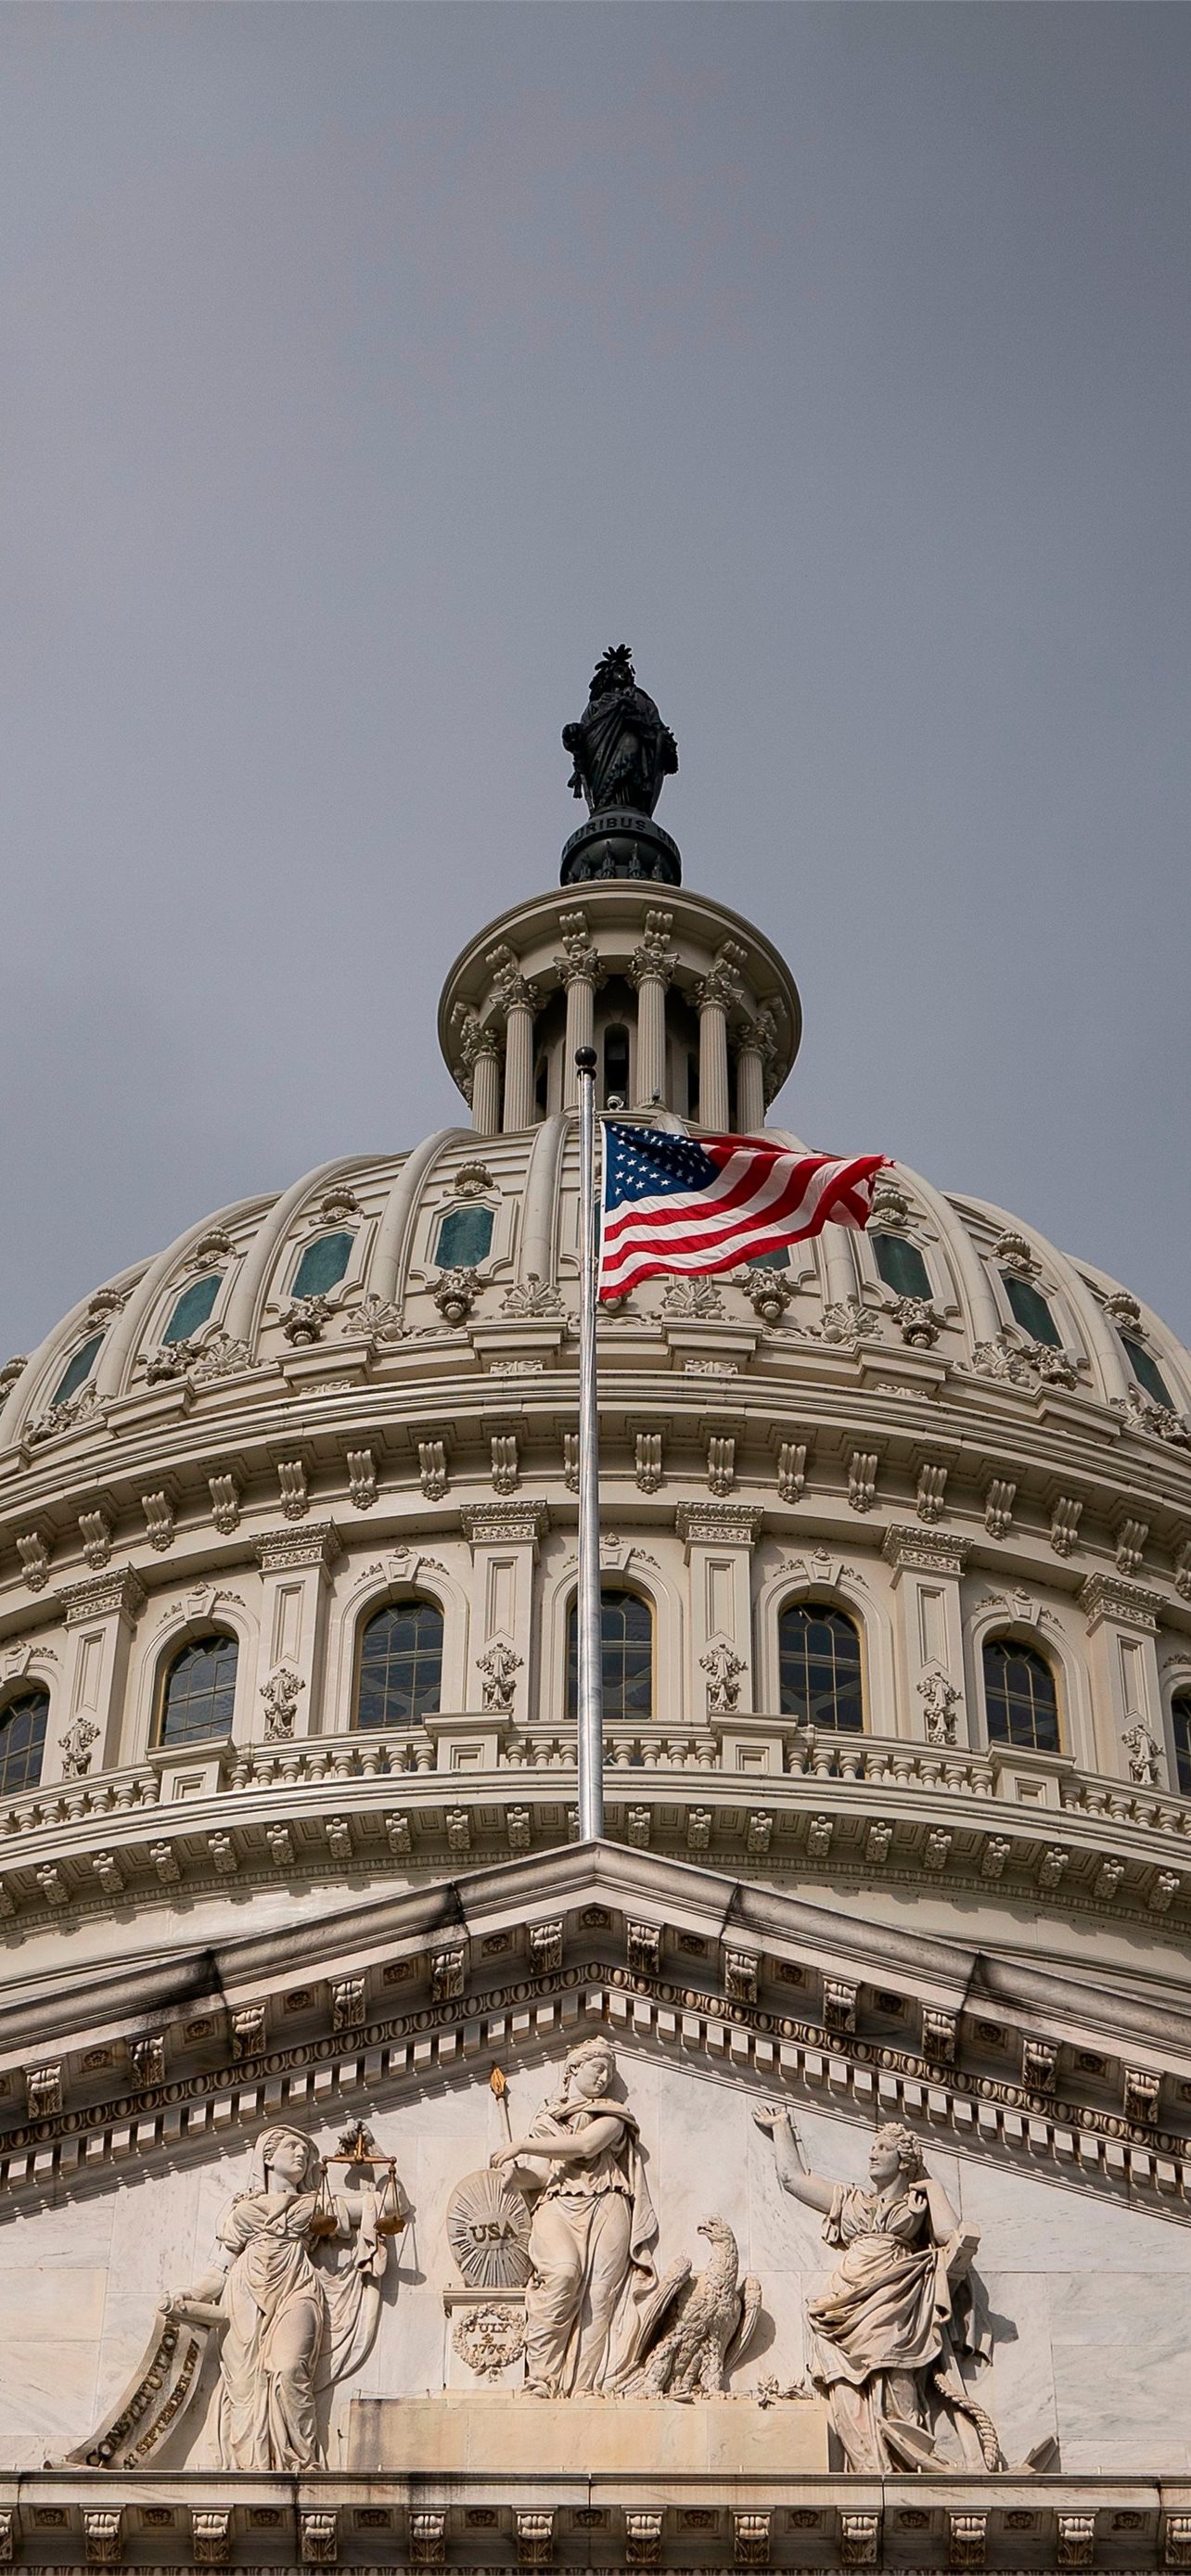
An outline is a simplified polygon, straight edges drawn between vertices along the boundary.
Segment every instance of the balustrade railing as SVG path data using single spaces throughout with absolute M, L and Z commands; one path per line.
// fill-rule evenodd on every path
M 1066 1757 L 1021 1756 L 999 1745 L 987 1753 L 862 1734 L 830 1734 L 759 1716 L 745 1720 L 752 1743 L 767 1742 L 770 1767 L 734 1767 L 731 1719 L 718 1719 L 705 1730 L 610 1723 L 604 1746 L 610 1780 L 627 1773 L 714 1773 L 751 1795 L 773 1795 L 781 1779 L 988 1800 L 1020 1799 L 1019 1772 L 1030 1770 L 1029 1795 L 1043 1798 L 1046 1810 L 1191 1839 L 1191 1801 L 1161 1788 L 1077 1771 Z M 478 1764 L 474 1747 L 456 1768 L 452 1740 L 487 1731 L 484 1717 L 462 1716 L 408 1729 L 294 1739 L 257 1745 L 186 1748 L 209 1766 L 200 1799 L 418 1777 L 429 1791 L 432 1776 L 451 1799 L 466 1793 L 469 1779 L 495 1768 L 526 1774 L 573 1773 L 577 1756 L 572 1726 L 506 1725 L 503 1737 L 494 1732 Z M 174 1802 L 160 1754 L 152 1763 L 20 1792 L 0 1807 L 0 1843 L 40 1832 L 158 1808 L 181 1825 L 187 1804 Z

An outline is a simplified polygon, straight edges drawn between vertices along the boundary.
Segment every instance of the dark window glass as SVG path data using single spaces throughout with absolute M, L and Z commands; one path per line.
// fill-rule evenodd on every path
M 186 1644 L 172 1660 L 165 1679 L 159 1735 L 161 1745 L 180 1745 L 227 1736 L 231 1732 L 238 1651 L 236 1640 L 214 1632 Z
M 642 1721 L 652 1718 L 653 1622 L 649 1606 L 638 1595 L 606 1588 L 601 1592 L 602 1685 L 604 1715 L 607 1720 Z M 577 1605 L 572 1604 L 568 1624 L 567 1710 L 571 1721 L 576 1718 L 578 1697 Z
M 1003 1272 L 1002 1278 L 1011 1311 L 1016 1322 L 1035 1342 L 1061 1348 L 1061 1338 L 1047 1300 L 1029 1281 L 1015 1273 Z
M 1173 1399 L 1162 1374 L 1151 1354 L 1143 1345 L 1126 1336 L 1122 1336 L 1123 1345 L 1134 1377 L 1155 1401 L 1168 1409 L 1173 1409 Z
M 801 1723 L 835 1731 L 860 1731 L 863 1726 L 860 1643 L 855 1625 L 845 1614 L 831 1606 L 811 1603 L 792 1605 L 782 1612 L 779 1623 L 779 1674 L 781 1714 L 793 1716 Z
M 1060 1750 L 1057 1701 L 1054 1681 L 1047 1663 L 1032 1649 L 1011 1639 L 995 1638 L 984 1643 L 983 1662 L 988 1740 L 1008 1743 L 1020 1749 L 1056 1752 Z
M 89 1379 L 104 1336 L 100 1334 L 90 1338 L 75 1352 L 60 1380 L 51 1399 L 51 1408 L 55 1408 L 68 1400 Z
M 308 1244 L 302 1254 L 294 1277 L 291 1294 L 296 1298 L 326 1294 L 342 1280 L 350 1259 L 354 1237 L 350 1231 L 338 1231 L 317 1238 Z
M 434 1260 L 439 1268 L 476 1267 L 485 1260 L 491 1248 L 494 1228 L 494 1213 L 490 1208 L 474 1205 L 453 1210 L 441 1221 Z
M 780 1246 L 772 1250 L 756 1255 L 748 1266 L 755 1268 L 769 1268 L 777 1270 L 785 1269 L 790 1266 L 789 1246 Z
M 11 1792 L 35 1786 L 39 1781 L 50 1704 L 48 1694 L 40 1690 L 24 1691 L 8 1701 L 0 1713 L 0 1789 Z
M 409 1723 L 440 1709 L 444 1626 L 441 1611 L 429 1602 L 413 1600 L 387 1605 L 367 1623 L 362 1642 L 356 1723 L 362 1730 Z
M 909 1296 L 929 1300 L 931 1296 L 931 1284 L 923 1257 L 916 1246 L 899 1235 L 876 1233 L 871 1238 L 878 1269 L 882 1279 L 898 1296 Z
M 699 1055 L 691 1050 L 687 1055 L 687 1117 L 691 1122 L 699 1123 L 700 1098 Z
M 166 1345 L 187 1339 L 207 1322 L 211 1314 L 222 1283 L 222 1274 L 212 1273 L 196 1280 L 182 1292 L 174 1308 L 162 1338 Z
M 627 1028 L 622 1024 L 612 1024 L 606 1030 L 604 1036 L 604 1081 L 605 1101 L 615 1094 L 626 1102 L 629 1088 L 629 1037 Z
M 1182 1795 L 1191 1796 L 1191 1694 L 1181 1693 L 1173 1698 L 1171 1705 L 1171 1715 L 1176 1757 L 1178 1790 Z

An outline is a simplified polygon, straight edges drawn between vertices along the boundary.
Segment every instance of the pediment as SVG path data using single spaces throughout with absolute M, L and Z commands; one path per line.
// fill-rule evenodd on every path
M 620 2027 L 681 2036 L 686 2056 L 780 2070 L 783 2081 L 896 2107 L 896 2113 L 1061 2171 L 1156 2193 L 1171 2216 L 1182 2210 L 1182 2164 L 1191 2117 L 1191 2017 L 1164 1988 L 1129 1992 L 1107 1980 L 871 1923 L 861 1916 L 627 1846 L 604 1843 L 546 1851 L 206 1947 L 141 1957 L 11 1988 L 0 2023 L 0 2154 L 6 2195 L 43 2190 L 129 2154 L 150 2159 L 211 2120 L 251 2120 L 276 2093 L 316 2074 L 350 2091 L 356 2064 L 444 2068 L 522 2021 L 542 2030 L 576 1998 Z

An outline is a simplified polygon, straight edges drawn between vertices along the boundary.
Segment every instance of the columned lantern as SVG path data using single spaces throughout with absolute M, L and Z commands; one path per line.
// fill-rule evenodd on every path
M 564 845 L 559 881 L 478 931 L 448 974 L 437 1026 L 460 1106 L 445 1128 L 216 1211 L 91 1293 L 0 1378 L 0 2219 L 7 2228 L 0 2398 L 0 2559 L 30 2567 L 1174 2570 L 1191 2563 L 1182 2282 L 1191 2243 L 1191 1358 L 1139 1294 L 992 1205 L 889 1163 L 864 1232 L 833 1227 L 731 1272 L 641 1277 L 598 1318 L 599 1576 L 584 1593 L 603 1713 L 604 1837 L 577 1839 L 580 1217 L 575 1053 L 594 1048 L 599 1109 L 675 1136 L 796 1138 L 799 991 L 767 936 L 683 876 L 655 809 L 678 746 L 617 646 L 563 737 L 586 818 Z M 867 1134 L 815 1143 L 897 1152 L 875 1100 Z

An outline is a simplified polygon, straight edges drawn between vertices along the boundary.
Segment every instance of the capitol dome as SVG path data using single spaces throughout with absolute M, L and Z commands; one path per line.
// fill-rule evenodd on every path
M 729 1276 L 652 1280 L 600 1316 L 599 1371 L 607 1841 L 587 1860 L 574 1844 L 579 1192 L 574 1052 L 595 1045 L 600 1107 L 695 1132 L 758 1131 L 799 1050 L 800 995 L 768 938 L 712 896 L 687 888 L 640 771 L 567 843 L 561 889 L 520 902 L 478 933 L 447 974 L 437 1030 L 460 1095 L 458 1123 L 387 1157 L 344 1155 L 270 1195 L 200 1215 L 169 1247 L 99 1286 L 0 1376 L 0 1929 L 8 1956 L 0 2054 L 0 2157 L 9 2192 L 83 2188 L 71 2177 L 229 2121 L 332 2088 L 387 2082 L 397 2008 L 410 2077 L 481 2027 L 524 2038 L 600 1955 L 617 2017 L 683 2015 L 760 2071 L 794 2048 L 805 2079 L 941 2127 L 1113 2188 L 1179 2191 L 1191 2120 L 1191 1434 L 1191 1357 L 1137 1295 L 997 1208 L 890 1165 L 863 1235 L 837 1229 Z

